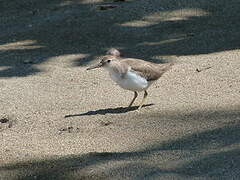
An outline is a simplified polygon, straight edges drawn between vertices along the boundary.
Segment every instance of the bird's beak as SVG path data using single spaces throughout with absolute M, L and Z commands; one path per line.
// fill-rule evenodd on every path
M 101 63 L 95 64 L 87 68 L 87 70 L 91 70 L 97 68 L 99 68 L 103 66 L 104 65 L 100 62 Z

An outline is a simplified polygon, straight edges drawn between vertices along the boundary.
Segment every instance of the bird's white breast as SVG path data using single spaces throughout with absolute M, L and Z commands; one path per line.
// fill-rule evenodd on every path
M 133 72 L 129 71 L 123 76 L 122 76 L 118 73 L 111 71 L 110 72 L 109 71 L 111 79 L 114 81 L 121 87 L 128 90 L 135 91 L 142 91 L 148 88 L 149 85 L 147 80 L 144 78 Z

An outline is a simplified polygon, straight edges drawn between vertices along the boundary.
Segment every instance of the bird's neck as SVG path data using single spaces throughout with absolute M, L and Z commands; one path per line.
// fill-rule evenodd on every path
M 129 68 L 129 66 L 127 64 L 119 62 L 120 61 L 114 61 L 116 62 L 112 62 L 111 66 L 107 67 L 107 71 L 108 70 L 110 74 L 118 74 L 122 76 L 123 76 L 128 72 Z

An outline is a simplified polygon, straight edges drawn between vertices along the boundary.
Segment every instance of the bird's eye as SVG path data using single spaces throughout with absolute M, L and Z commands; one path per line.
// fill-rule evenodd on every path
M 110 61 L 112 60 L 107 60 L 108 63 L 112 62 Z

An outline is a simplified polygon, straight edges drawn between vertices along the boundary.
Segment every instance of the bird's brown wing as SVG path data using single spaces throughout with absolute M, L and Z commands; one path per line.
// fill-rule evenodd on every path
M 122 59 L 121 61 L 128 64 L 131 68 L 131 70 L 135 72 L 146 79 L 148 81 L 153 81 L 159 79 L 166 71 L 170 69 L 173 64 L 174 63 L 169 63 L 159 64 L 151 63 L 140 59 L 126 58 L 127 59 Z

